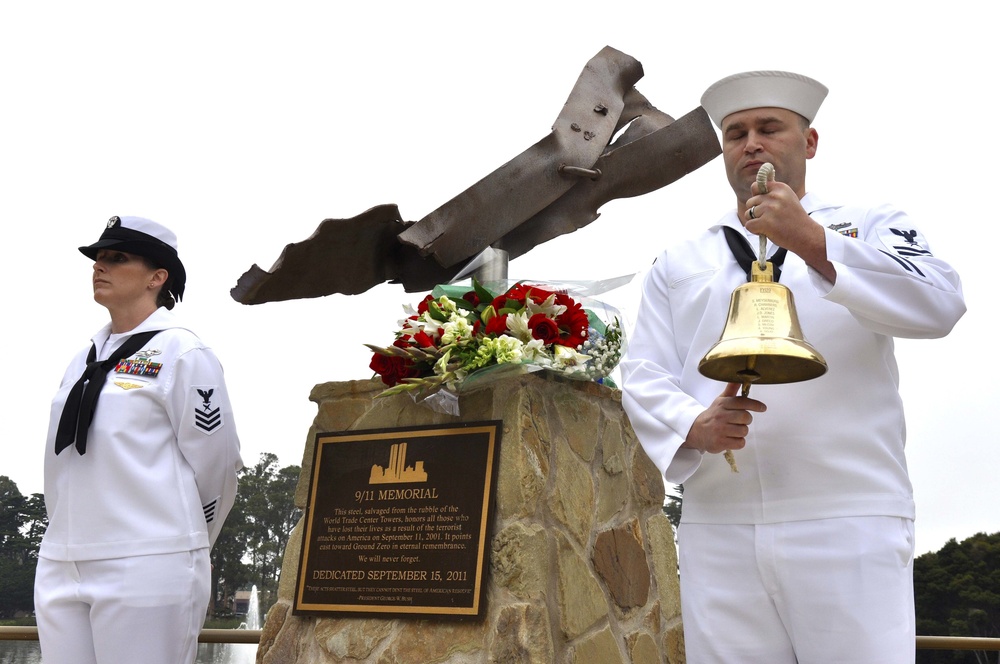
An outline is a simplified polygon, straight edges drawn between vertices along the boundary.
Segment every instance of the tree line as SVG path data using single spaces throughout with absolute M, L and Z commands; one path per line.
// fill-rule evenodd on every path
M 265 609 L 276 601 L 278 580 L 285 545 L 301 513 L 294 505 L 294 495 L 300 472 L 300 466 L 279 467 L 277 455 L 266 453 L 260 456 L 258 463 L 239 472 L 239 487 L 235 503 L 211 553 L 212 583 L 211 616 L 222 619 L 235 617 L 235 593 L 257 586 L 261 606 Z M 0 475 L 0 620 L 34 614 L 33 585 L 40 541 L 47 525 L 43 494 L 37 493 L 25 497 L 9 477 Z
M 1000 532 L 991 534 L 979 533 L 960 542 L 950 538 L 939 551 L 921 555 L 914 561 L 914 574 L 917 634 L 1000 638 Z M 952 664 L 958 662 L 981 664 L 1000 662 L 1000 653 L 980 651 L 955 652 L 927 650 L 918 652 L 917 663 L 922 664 Z

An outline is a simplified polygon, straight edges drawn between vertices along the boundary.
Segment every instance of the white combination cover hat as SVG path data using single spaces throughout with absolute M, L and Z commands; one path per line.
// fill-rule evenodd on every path
M 721 129 L 724 118 L 733 113 L 753 108 L 775 107 L 790 110 L 804 117 L 811 123 L 828 92 L 828 88 L 814 79 L 795 73 L 780 71 L 751 71 L 731 75 L 716 82 L 707 89 L 701 99 L 701 104 L 715 124 Z
M 149 258 L 168 271 L 170 278 L 168 289 L 176 301 L 181 301 L 186 282 L 186 272 L 178 254 L 177 236 L 169 229 L 159 223 L 145 218 L 133 216 L 113 216 L 108 220 L 98 241 L 90 245 L 79 247 L 79 251 L 92 260 L 96 260 L 99 250 L 114 248 L 120 251 L 131 253 Z

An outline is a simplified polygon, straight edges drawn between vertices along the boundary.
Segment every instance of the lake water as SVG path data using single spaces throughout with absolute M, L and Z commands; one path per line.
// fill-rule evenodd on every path
M 203 643 L 199 645 L 196 664 L 251 664 L 255 663 L 257 644 L 231 644 Z M 0 641 L 0 664 L 42 664 L 40 649 L 37 641 Z

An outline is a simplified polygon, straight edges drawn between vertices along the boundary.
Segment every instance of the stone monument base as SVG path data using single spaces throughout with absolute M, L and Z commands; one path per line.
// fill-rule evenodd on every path
M 665 489 L 659 473 L 640 447 L 621 406 L 620 392 L 593 383 L 568 380 L 540 372 L 500 380 L 460 398 L 461 417 L 445 415 L 418 404 L 408 395 L 375 398 L 384 387 L 378 380 L 317 384 L 310 396 L 319 409 L 308 436 L 295 505 L 306 508 L 316 433 L 429 425 L 466 421 L 503 420 L 494 527 L 491 536 L 484 619 L 449 619 L 297 616 L 292 613 L 304 526 L 301 520 L 291 535 L 284 557 L 277 602 L 268 611 L 257 656 L 259 664 L 352 662 L 362 664 L 568 663 L 573 664 L 678 664 L 684 662 L 676 552 L 672 527 L 662 510 Z

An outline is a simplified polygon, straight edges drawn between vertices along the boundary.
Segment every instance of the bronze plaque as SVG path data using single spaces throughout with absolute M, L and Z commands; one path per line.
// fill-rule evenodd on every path
M 483 592 L 498 465 L 502 420 L 419 427 L 317 434 L 294 607 L 296 614 L 362 613 L 367 614 L 404 614 L 460 617 L 481 616 L 485 607 Z

